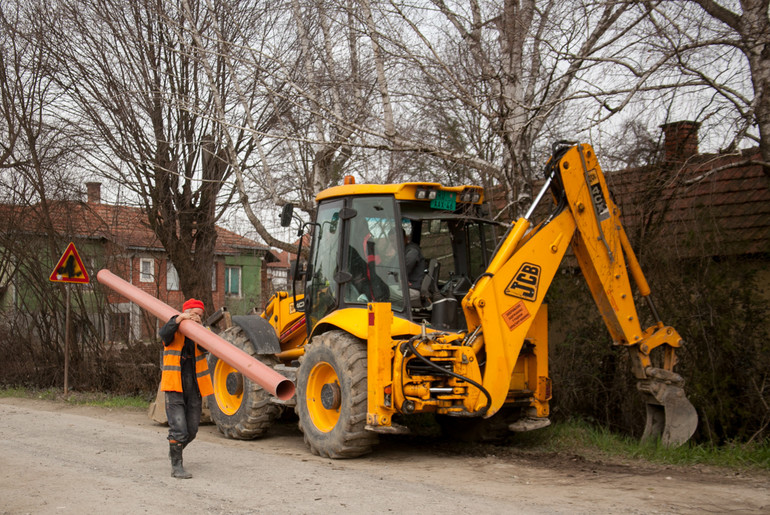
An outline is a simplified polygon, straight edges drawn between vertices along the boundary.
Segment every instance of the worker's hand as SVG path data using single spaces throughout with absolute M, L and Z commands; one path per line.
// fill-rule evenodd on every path
M 201 316 L 197 313 L 193 311 L 187 311 L 177 316 L 177 322 L 181 322 L 183 320 L 191 320 L 201 325 L 202 321 Z

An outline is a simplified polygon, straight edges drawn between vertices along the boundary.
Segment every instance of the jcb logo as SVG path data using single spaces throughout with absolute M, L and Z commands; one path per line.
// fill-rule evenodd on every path
M 291 303 L 289 306 L 289 314 L 292 314 L 296 312 L 304 312 L 305 303 L 304 300 L 300 300 L 295 303 Z
M 608 207 L 602 192 L 598 174 L 594 168 L 588 172 L 588 179 L 592 201 L 595 207 L 600 222 L 601 222 L 609 218 L 609 212 Z
M 523 299 L 529 301 L 534 301 L 537 297 L 537 293 L 541 269 L 539 265 L 528 263 L 524 263 L 519 269 L 511 282 L 505 290 L 505 294 L 511 296 Z

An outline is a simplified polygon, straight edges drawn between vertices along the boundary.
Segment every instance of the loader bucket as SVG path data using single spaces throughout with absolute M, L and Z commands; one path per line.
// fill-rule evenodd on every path
M 666 379 L 651 377 L 644 380 L 640 380 L 637 386 L 645 399 L 647 406 L 647 416 L 645 429 L 642 438 L 642 442 L 652 438 L 659 438 L 664 445 L 670 447 L 677 447 L 687 442 L 696 430 L 698 422 L 698 416 L 694 407 L 687 398 L 682 385 L 683 381 L 679 375 L 664 371 L 660 372 L 666 372 Z M 679 380 L 672 380 L 673 376 Z

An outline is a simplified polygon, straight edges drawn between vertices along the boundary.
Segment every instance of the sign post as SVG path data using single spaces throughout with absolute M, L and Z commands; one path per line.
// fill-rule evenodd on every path
M 66 293 L 65 298 L 66 305 L 65 318 L 65 337 L 64 360 L 64 393 L 65 399 L 68 395 L 68 377 L 69 373 L 70 341 L 70 284 L 66 284 L 65 289 Z
M 49 278 L 51 282 L 61 282 L 65 283 L 65 305 L 65 337 L 64 360 L 64 396 L 68 395 L 69 350 L 70 332 L 70 283 L 89 283 L 90 279 L 73 242 L 71 241 L 55 267 Z

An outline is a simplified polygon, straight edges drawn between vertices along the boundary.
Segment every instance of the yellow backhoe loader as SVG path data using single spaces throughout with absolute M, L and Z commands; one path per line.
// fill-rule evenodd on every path
M 547 427 L 552 386 L 548 371 L 547 314 L 543 299 L 570 246 L 615 345 L 627 348 L 648 412 L 644 438 L 660 438 L 665 445 L 679 445 L 690 439 L 698 423 L 697 413 L 685 395 L 682 378 L 673 371 L 677 359 L 674 351 L 684 343 L 677 331 L 662 322 L 651 299 L 649 287 L 632 250 L 591 145 L 557 144 L 546 168 L 546 181 L 527 214 L 508 227 L 493 222 L 485 211 L 484 192 L 479 186 L 446 187 L 436 183 L 354 184 L 352 178 L 319 194 L 316 220 L 301 225 L 300 234 L 309 226 L 312 235 L 307 266 L 295 272 L 295 289 L 274 295 L 263 314 L 227 317 L 222 334 L 228 340 L 296 381 L 296 397 L 289 403 L 280 403 L 214 355 L 209 358 L 215 394 L 209 405 L 214 421 L 226 436 L 245 439 L 262 435 L 286 407 L 294 406 L 306 442 L 313 453 L 330 458 L 357 457 L 370 451 L 381 433 L 400 433 L 407 429 L 392 418 L 431 412 L 444 421 L 465 422 L 503 416 L 511 432 Z M 630 277 L 649 306 L 656 323 L 647 329 L 641 326 L 633 296 Z M 422 251 L 421 280 L 415 285 L 406 257 L 417 244 Z M 535 208 L 549 192 L 554 204 L 540 224 L 531 222 Z M 285 207 L 281 223 L 290 225 L 293 207 Z

